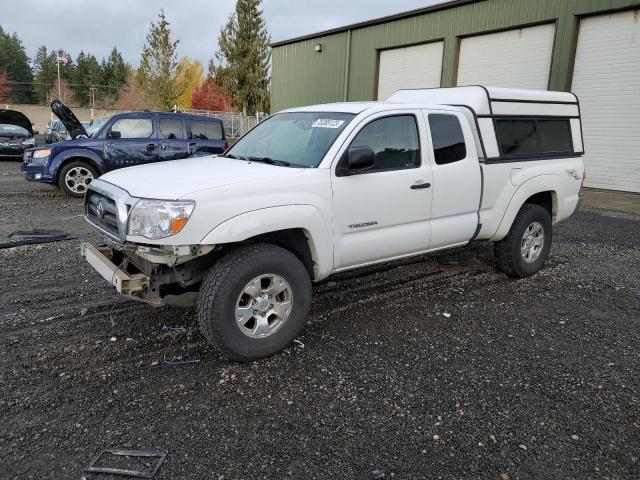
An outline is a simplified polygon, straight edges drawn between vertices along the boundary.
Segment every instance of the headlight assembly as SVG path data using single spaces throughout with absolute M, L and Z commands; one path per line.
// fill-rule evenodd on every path
M 195 206 L 195 202 L 191 201 L 169 201 L 140 199 L 132 208 L 129 217 L 128 235 L 141 236 L 150 239 L 158 239 L 168 237 L 176 234 L 181 231 L 187 222 Z
M 32 158 L 36 159 L 50 156 L 51 152 L 51 149 L 38 149 L 40 150 L 35 150 L 34 149 Z
M 36 142 L 35 137 L 31 137 L 21 142 L 22 145 L 27 146 L 35 146 L 36 144 Z

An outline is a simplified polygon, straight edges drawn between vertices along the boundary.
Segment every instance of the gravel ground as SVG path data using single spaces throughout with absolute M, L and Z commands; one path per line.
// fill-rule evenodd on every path
M 27 184 L 18 174 L 18 164 L 0 163 L 0 236 L 23 228 L 60 228 L 79 237 L 67 242 L 0 250 L 0 386 L 0 479 L 81 478 L 87 461 L 104 446 L 165 450 L 168 458 L 155 478 L 170 479 L 379 478 L 508 479 L 631 479 L 640 477 L 640 279 L 640 217 L 606 211 L 583 211 L 557 228 L 548 267 L 531 279 L 515 281 L 497 272 L 487 243 L 338 276 L 316 286 L 310 322 L 300 343 L 273 358 L 247 364 L 230 363 L 207 345 L 196 329 L 171 347 L 178 334 L 167 326 L 194 324 L 194 311 L 171 308 L 156 310 L 120 299 L 79 256 L 80 240 L 99 241 L 81 218 L 81 201 L 65 198 L 48 186 Z M 182 366 L 164 366 L 161 359 L 168 346 L 172 357 L 200 358 L 201 362 Z

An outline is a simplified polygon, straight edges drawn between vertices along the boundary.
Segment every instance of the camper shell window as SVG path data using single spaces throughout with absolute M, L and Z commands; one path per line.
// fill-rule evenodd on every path
M 521 157 L 532 156 L 536 157 L 573 154 L 574 150 L 571 132 L 570 119 L 561 117 L 528 117 L 495 117 L 494 122 L 496 135 L 501 157 Z

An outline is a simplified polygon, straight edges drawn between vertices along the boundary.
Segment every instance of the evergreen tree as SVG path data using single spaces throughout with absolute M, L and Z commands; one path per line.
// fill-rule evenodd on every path
M 155 107 L 165 110 L 170 110 L 174 105 L 181 92 L 176 91 L 174 82 L 178 65 L 177 58 L 177 47 L 179 40 L 171 41 L 171 32 L 163 10 L 161 10 L 158 22 L 151 24 L 141 56 L 140 66 L 137 73 L 136 78 L 139 87 L 144 91 Z
M 50 54 L 45 46 L 41 46 L 38 50 L 33 60 L 34 77 L 39 99 L 42 102 L 47 102 L 49 99 L 49 92 L 57 79 L 57 75 L 55 53 Z
M 270 40 L 260 8 L 261 0 L 237 0 L 235 11 L 230 17 L 227 24 L 221 31 L 219 37 L 219 45 L 220 51 L 215 54 L 219 64 L 210 63 L 210 74 L 220 83 L 235 107 L 242 110 L 244 114 L 254 114 L 259 111 L 264 112 L 269 111 L 270 53 L 269 45 Z
M 16 34 L 10 35 L 0 27 L 0 71 L 6 72 L 5 85 L 11 89 L 6 92 L 6 100 L 19 103 L 31 103 L 36 101 L 36 93 L 33 86 L 33 73 L 23 45 L 21 41 Z
M 77 102 L 84 106 L 91 105 L 92 94 L 95 94 L 96 85 L 102 84 L 103 72 L 99 63 L 93 54 L 85 54 L 82 50 L 78 56 L 72 84 L 74 92 L 74 96 Z
M 108 96 L 117 100 L 118 94 L 126 82 L 127 69 L 126 64 L 120 52 L 114 46 L 108 58 L 102 62 L 102 82 L 105 86 L 106 91 L 104 93 Z

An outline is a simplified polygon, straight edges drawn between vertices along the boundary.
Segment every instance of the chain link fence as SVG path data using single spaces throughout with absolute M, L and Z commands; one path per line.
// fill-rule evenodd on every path
M 246 116 L 239 112 L 226 112 L 202 110 L 190 109 L 186 109 L 182 112 L 193 114 L 214 118 L 222 120 L 226 136 L 236 138 L 241 136 L 260 122 L 266 118 L 268 114 L 259 112 L 254 116 Z

